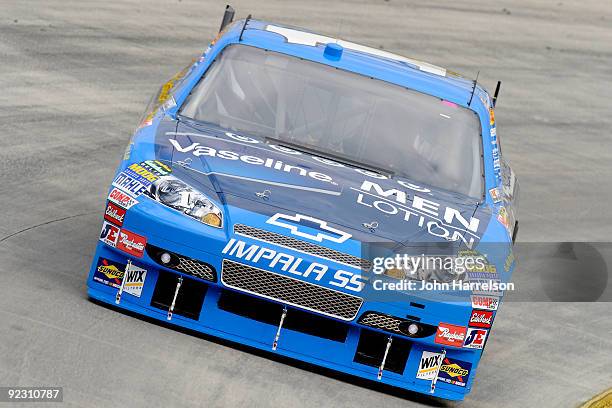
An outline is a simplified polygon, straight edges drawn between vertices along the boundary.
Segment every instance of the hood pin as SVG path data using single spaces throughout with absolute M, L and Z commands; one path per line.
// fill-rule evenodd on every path
M 193 160 L 189 157 L 188 157 L 184 159 L 186 160 L 178 161 L 177 160 L 177 164 L 183 167 L 189 167 L 191 165 L 192 161 Z
M 362 223 L 363 227 L 367 228 L 368 229 L 372 232 L 374 232 L 378 227 L 379 226 L 378 222 L 374 221 L 370 223 L 363 222 L 365 223 Z
M 261 198 L 265 200 L 269 199 L 270 195 L 271 195 L 271 191 L 266 189 L 267 190 L 265 190 L 261 192 L 257 192 L 255 193 L 257 197 Z

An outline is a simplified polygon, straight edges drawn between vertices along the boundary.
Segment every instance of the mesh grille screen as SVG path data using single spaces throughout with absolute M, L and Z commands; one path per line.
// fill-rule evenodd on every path
M 352 255 L 347 254 L 314 244 L 306 242 L 282 235 L 252 227 L 241 224 L 237 224 L 233 227 L 235 233 L 286 247 L 305 253 L 310 254 L 360 268 L 365 271 L 369 270 L 371 263 L 368 261 Z
M 294 306 L 302 308 L 344 320 L 351 320 L 355 318 L 363 302 L 361 298 L 281 275 L 227 260 L 223 260 L 222 281 L 226 286 L 239 290 L 258 295 Z

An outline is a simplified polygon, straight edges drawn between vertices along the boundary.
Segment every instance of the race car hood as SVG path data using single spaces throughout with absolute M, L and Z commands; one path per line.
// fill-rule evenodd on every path
M 408 179 L 387 177 L 377 173 L 278 145 L 267 143 L 264 139 L 235 134 L 216 127 L 179 123 L 175 132 L 160 132 L 156 138 L 158 159 L 170 159 L 177 175 L 182 174 L 199 187 L 215 191 L 223 205 L 244 208 L 270 216 L 282 210 L 286 214 L 299 214 L 323 219 L 330 224 L 350 229 L 355 237 L 365 242 L 380 239 L 407 244 L 414 243 L 460 241 L 471 243 L 478 242 L 489 221 L 489 212 L 479 210 L 476 200 L 416 184 Z

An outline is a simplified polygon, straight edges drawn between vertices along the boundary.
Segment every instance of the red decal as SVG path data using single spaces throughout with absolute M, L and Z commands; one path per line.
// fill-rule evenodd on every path
M 499 299 L 498 297 L 478 295 L 472 295 L 472 308 L 476 309 L 497 310 L 499 303 Z
M 467 332 L 465 341 L 463 347 L 467 348 L 478 349 L 483 349 L 487 337 L 488 331 L 484 329 L 473 328 L 469 328 Z
M 118 241 L 116 247 L 121 250 L 134 256 L 138 257 L 142 257 L 146 244 L 146 238 L 131 232 L 123 229 L 120 232 Z
M 484 328 L 490 328 L 492 324 L 493 320 L 493 312 L 484 310 L 472 310 L 472 314 L 471 314 L 469 322 L 469 326 L 479 327 Z
M 126 210 L 116 205 L 109 201 L 105 210 L 104 218 L 109 221 L 117 225 L 122 226 L 126 212 Z
M 113 247 L 117 246 L 118 236 L 119 238 L 120 229 L 116 226 L 104 221 L 103 223 L 102 230 L 100 234 L 100 240 L 107 244 Z
M 437 332 L 435 338 L 435 343 L 458 347 L 462 347 L 465 338 L 466 332 L 466 327 L 453 325 L 445 323 L 440 323 L 438 327 Z
M 132 206 L 138 203 L 138 201 L 128 195 L 128 194 L 117 188 L 113 188 L 113 189 L 109 194 L 108 199 L 116 204 L 128 209 Z

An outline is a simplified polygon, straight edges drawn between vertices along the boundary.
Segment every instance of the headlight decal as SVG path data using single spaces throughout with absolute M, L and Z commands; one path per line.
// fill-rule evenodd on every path
M 171 175 L 161 177 L 150 186 L 149 191 L 151 197 L 160 203 L 176 210 L 207 225 L 217 228 L 222 228 L 223 224 L 223 218 L 221 210 L 206 196 L 181 180 Z
M 223 228 L 223 216 L 220 208 L 216 205 L 205 195 L 171 174 L 172 168 L 158 160 L 148 160 L 140 163 L 133 163 L 115 177 L 112 185 L 120 192 L 131 198 L 134 204 L 138 203 L 134 198 L 145 195 L 166 206 L 182 213 L 207 225 L 217 228 Z

